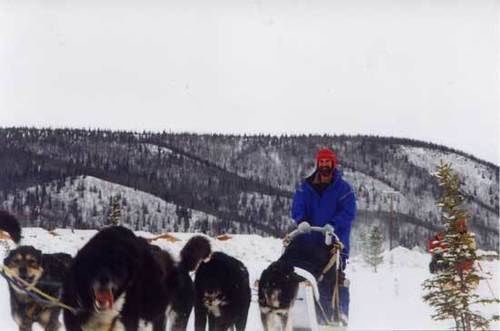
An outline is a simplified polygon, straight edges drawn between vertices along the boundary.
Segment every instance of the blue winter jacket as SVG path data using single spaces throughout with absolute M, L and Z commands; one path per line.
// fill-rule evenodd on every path
M 349 255 L 349 240 L 352 223 L 356 214 L 356 198 L 353 190 L 349 184 L 342 177 L 341 170 L 335 169 L 333 176 L 332 183 L 326 187 L 321 196 L 310 183 L 316 174 L 304 180 L 294 195 L 292 207 L 292 217 L 297 224 L 303 221 L 307 221 L 312 226 L 323 226 L 328 223 L 334 227 L 335 232 L 344 246 L 342 253 L 342 264 L 345 268 L 345 262 Z M 324 243 L 324 237 L 319 233 L 310 233 L 307 239 L 318 243 L 319 244 Z

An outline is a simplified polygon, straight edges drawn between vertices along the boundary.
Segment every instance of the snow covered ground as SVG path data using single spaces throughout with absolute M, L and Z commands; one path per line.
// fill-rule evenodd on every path
M 375 274 L 357 257 L 353 257 L 348 268 L 348 273 L 351 283 L 351 297 L 350 330 L 441 330 L 450 329 L 453 325 L 451 321 L 436 322 L 431 319 L 432 309 L 421 298 L 422 294 L 421 283 L 430 276 L 427 268 L 430 256 L 417 250 L 410 250 L 400 247 L 385 253 L 383 264 Z M 259 276 L 262 270 L 272 261 L 279 257 L 281 250 L 281 240 L 274 238 L 265 238 L 254 235 L 235 235 L 228 241 L 212 240 L 213 249 L 223 251 L 242 260 L 249 269 L 252 285 Z M 63 251 L 74 255 L 96 231 L 84 230 L 72 232 L 67 229 L 59 229 L 55 231 L 55 236 L 40 228 L 24 228 L 22 244 L 34 246 L 47 253 Z M 18 330 L 10 315 L 9 297 L 7 285 L 4 280 L 0 280 L 0 330 Z M 179 233 L 174 235 L 182 241 L 173 243 L 157 239 L 156 244 L 168 250 L 176 256 L 186 241 L 193 234 Z M 498 260 L 481 264 L 483 268 L 493 273 L 495 277 L 489 282 L 497 296 L 499 292 L 499 264 Z M 257 305 L 254 300 L 250 309 L 247 330 L 262 330 Z M 500 310 L 499 306 L 477 307 L 489 315 Z M 486 283 L 481 283 L 479 293 L 487 297 L 490 293 Z M 145 232 L 137 232 L 137 234 L 146 237 L 153 237 L 153 235 Z M 491 325 L 492 329 L 500 329 L 500 323 Z M 42 330 L 36 326 L 34 330 Z

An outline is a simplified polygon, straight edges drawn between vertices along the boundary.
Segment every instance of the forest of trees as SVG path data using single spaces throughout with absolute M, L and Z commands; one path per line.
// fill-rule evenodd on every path
M 474 212 L 473 226 L 485 247 L 494 247 L 498 242 L 498 167 L 467 154 L 437 145 L 406 139 L 365 136 L 332 136 L 322 135 L 282 136 L 258 135 L 251 136 L 186 134 L 64 129 L 0 128 L 0 204 L 31 222 L 38 220 L 45 226 L 95 227 L 100 215 L 94 206 L 85 206 L 89 212 L 84 213 L 77 198 L 67 201 L 56 200 L 54 193 L 61 189 L 72 177 L 75 181 L 75 191 L 79 192 L 77 176 L 90 176 L 151 194 L 186 211 L 199 211 L 217 221 L 198 222 L 200 227 L 217 227 L 218 232 L 228 230 L 280 235 L 290 229 L 289 209 L 294 190 L 302 178 L 310 174 L 314 167 L 313 156 L 318 147 L 329 146 L 337 151 L 344 172 L 352 182 L 359 199 L 358 207 L 363 218 L 384 218 L 389 213 L 406 223 L 426 228 L 430 232 L 434 231 L 439 212 L 433 208 L 422 205 L 422 201 L 434 201 L 439 191 L 438 184 L 429 171 L 410 162 L 407 156 L 400 152 L 401 146 L 418 147 L 441 153 L 454 153 L 469 160 L 474 166 L 480 168 L 484 180 L 491 184 L 485 192 L 482 186 L 466 185 L 466 202 Z M 400 192 L 406 204 L 395 204 L 395 210 L 391 210 L 391 201 L 376 185 Z M 190 218 L 181 212 L 171 216 L 181 223 Z M 400 241 L 418 242 L 407 233 L 401 233 Z M 83 215 L 96 214 L 91 224 Z M 161 228 L 156 222 L 150 222 L 152 227 Z M 180 223 L 175 226 L 181 230 L 185 227 Z M 102 222 L 107 222 L 105 213 Z

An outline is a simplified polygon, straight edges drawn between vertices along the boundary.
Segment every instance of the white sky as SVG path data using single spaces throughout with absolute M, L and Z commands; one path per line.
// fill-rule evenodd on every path
M 500 64 L 499 1 L 396 0 L 392 1 L 272 0 L 124 1 L 0 0 L 0 126 L 35 125 L 236 133 L 345 133 L 408 137 L 442 144 L 460 149 L 497 164 L 500 160 Z

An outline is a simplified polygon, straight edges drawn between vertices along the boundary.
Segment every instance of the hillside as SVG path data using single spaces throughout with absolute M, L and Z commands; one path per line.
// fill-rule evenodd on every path
M 440 160 L 451 162 L 463 181 L 462 191 L 467 196 L 465 206 L 471 215 L 471 225 L 477 236 L 479 245 L 486 249 L 497 249 L 499 216 L 499 170 L 497 166 L 461 152 L 441 146 L 411 140 L 368 136 L 242 136 L 104 131 L 100 130 L 0 128 L 0 205 L 18 215 L 26 225 L 40 225 L 45 227 L 68 226 L 79 228 L 101 227 L 109 211 L 109 200 L 112 195 L 123 194 L 125 202 L 122 221 L 131 224 L 134 228 L 152 231 L 166 230 L 199 231 L 213 234 L 228 232 L 281 236 L 292 227 L 289 211 L 295 186 L 314 169 L 313 156 L 318 147 L 330 146 L 337 151 L 345 178 L 352 184 L 358 196 L 358 213 L 352 238 L 371 224 L 379 224 L 387 231 L 391 218 L 396 226 L 394 239 L 407 247 L 425 244 L 425 239 L 439 227 L 439 211 L 434 204 L 440 188 L 432 173 Z

